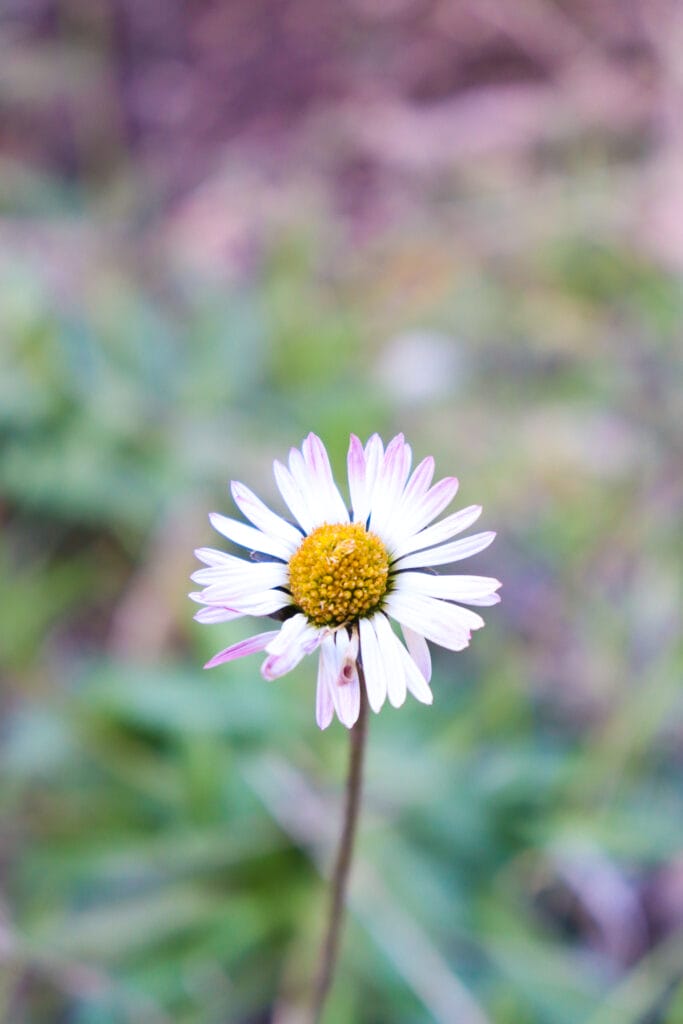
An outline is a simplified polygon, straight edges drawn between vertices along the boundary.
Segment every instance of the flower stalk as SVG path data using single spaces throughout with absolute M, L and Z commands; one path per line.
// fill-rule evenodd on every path
M 311 1017 L 311 1024 L 320 1024 L 326 1001 L 334 978 L 345 908 L 345 902 L 361 800 L 363 769 L 367 732 L 368 705 L 362 668 L 359 663 L 358 668 L 361 684 L 361 696 L 359 716 L 350 731 L 349 765 L 346 785 L 343 824 L 331 885 L 331 892 L 325 937 L 322 945 L 314 987 Z

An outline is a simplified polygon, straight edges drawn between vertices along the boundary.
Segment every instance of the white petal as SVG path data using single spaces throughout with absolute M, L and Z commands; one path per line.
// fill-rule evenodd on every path
M 227 607 L 240 607 L 244 600 L 248 601 L 255 595 L 273 590 L 281 586 L 283 581 L 274 573 L 260 573 L 252 575 L 246 572 L 239 575 L 227 576 L 216 579 L 213 583 L 209 580 L 205 581 L 204 602 L 210 604 L 221 604 Z M 278 589 L 277 594 L 286 598 L 285 604 L 292 603 L 291 596 Z
M 353 668 L 342 685 L 338 682 L 335 690 L 337 698 L 336 707 L 338 717 L 344 726 L 350 729 L 357 721 L 360 710 L 360 686 L 357 668 Z
M 426 679 L 418 668 L 408 652 L 399 644 L 400 655 L 405 669 L 407 687 L 415 698 L 422 703 L 429 705 L 433 703 L 433 695 Z
M 261 667 L 261 674 L 265 680 L 271 681 L 281 677 L 294 669 L 306 654 L 300 647 L 294 646 L 291 649 L 280 655 L 268 655 Z
M 277 631 L 268 631 L 256 635 L 232 645 L 217 654 L 204 665 L 205 669 L 211 668 L 231 660 L 238 658 L 263 650 L 266 646 L 271 638 L 277 635 Z
M 207 586 L 213 583 L 221 582 L 230 577 L 226 577 L 226 573 L 224 567 L 208 567 L 192 573 L 190 579 L 194 582 L 203 586 Z
M 328 659 L 323 657 L 323 646 L 321 645 L 318 668 L 316 695 L 316 722 L 320 729 L 326 729 L 331 722 L 334 714 L 334 704 L 332 696 L 332 687 L 335 681 L 330 675 L 328 668 Z
M 318 679 L 322 675 L 327 682 L 330 695 L 336 711 L 336 693 L 335 695 L 336 683 L 339 672 L 339 667 L 335 639 L 335 635 L 331 633 L 325 633 L 321 640 L 319 656 L 319 672 Z
M 242 599 L 236 604 L 236 608 L 248 615 L 258 616 L 269 615 L 286 607 L 291 606 L 292 600 L 290 595 L 279 590 L 271 590 Z
M 300 545 L 303 538 L 300 531 L 290 523 L 267 507 L 250 489 L 240 482 L 235 481 L 230 484 L 233 498 L 243 514 L 258 528 L 266 534 L 279 538 L 287 547 L 291 555 Z
M 324 499 L 324 509 L 325 521 L 333 523 L 345 523 L 349 522 L 348 510 L 334 481 L 328 455 L 323 443 L 317 435 L 310 433 L 303 443 L 302 449 L 304 458 L 309 471 L 309 479 L 312 484 Z
M 223 564 L 229 564 L 237 557 L 216 549 L 204 547 L 199 548 L 194 551 L 195 556 L 207 566 L 212 567 Z
M 381 613 L 373 617 L 373 622 L 384 663 L 387 685 L 387 692 L 390 703 L 397 708 L 405 702 L 406 696 L 406 680 L 403 662 L 398 648 L 402 646 L 399 639 L 394 633 L 386 616 Z
M 448 564 L 473 556 L 486 548 L 495 540 L 496 533 L 491 531 L 477 534 L 424 551 L 405 556 L 398 562 L 397 567 L 401 570 L 414 567 L 427 567 Z
M 273 641 L 270 642 L 267 648 L 267 653 L 272 654 L 281 654 L 293 644 L 298 644 L 307 633 L 307 631 L 313 629 L 309 625 L 307 618 L 303 613 L 298 613 L 285 620 Z
M 313 529 L 315 520 L 307 503 L 307 498 L 302 492 L 288 469 L 276 460 L 273 465 L 276 483 L 285 502 L 293 515 L 307 534 Z
M 464 603 L 474 606 L 479 606 L 483 607 L 497 605 L 501 599 L 499 594 L 495 593 L 495 594 L 484 595 L 479 597 L 469 597 Z
M 266 650 L 269 656 L 264 662 L 261 668 L 262 675 L 269 680 L 277 678 L 291 671 L 305 656 L 313 651 L 319 644 L 322 637 L 322 630 L 310 626 L 304 615 L 295 615 L 285 621 L 277 635 L 268 643 Z
M 339 719 L 345 727 L 350 728 L 356 723 L 360 710 L 360 683 L 356 666 L 350 666 L 344 676 L 340 676 L 334 685 L 335 703 L 337 714 Z
M 411 629 L 407 625 L 402 625 L 401 628 L 410 656 L 417 666 L 424 679 L 429 682 L 432 672 L 431 657 L 428 645 L 424 637 L 419 633 Z
M 386 699 L 387 691 L 387 680 L 384 663 L 373 624 L 370 619 L 361 619 L 359 623 L 360 637 L 360 647 L 368 701 L 372 710 L 378 712 Z
M 201 569 L 192 574 L 191 579 L 196 582 L 205 586 L 214 585 L 223 585 L 226 590 L 249 593 L 267 589 L 278 586 L 285 586 L 288 581 L 288 568 L 280 562 L 273 562 L 251 563 L 238 558 L 234 563 Z
M 476 598 L 489 595 L 501 586 L 500 581 L 491 577 L 456 575 L 438 575 L 428 572 L 407 571 L 397 573 L 393 581 L 394 591 L 399 592 L 408 592 L 414 594 L 419 594 L 450 601 L 466 601 L 472 597 Z
M 221 534 L 240 546 L 252 550 L 270 554 L 285 561 L 289 559 L 291 548 L 280 539 L 263 533 L 259 530 L 217 513 L 210 513 L 209 518 L 214 528 Z
M 231 621 L 243 617 L 243 613 L 227 607 L 215 606 L 210 605 L 200 609 L 193 617 L 197 621 L 201 623 L 207 624 Z
M 481 515 L 482 506 L 474 505 L 456 512 L 430 527 L 415 533 L 398 544 L 393 552 L 394 558 L 398 559 L 409 553 L 431 547 L 447 540 L 466 529 Z
M 230 607 L 244 615 L 260 616 L 272 614 L 277 611 L 292 604 L 292 600 L 290 595 L 278 590 L 269 590 L 250 595 L 231 602 L 229 606 L 221 599 L 214 600 L 211 595 L 212 588 L 208 588 L 193 599 L 208 605 L 215 604 L 225 607 Z
M 350 639 L 345 634 L 346 630 L 338 630 L 335 636 L 337 663 L 339 670 L 333 689 L 333 696 L 338 717 L 347 728 L 351 728 L 357 720 L 360 710 L 360 687 L 356 661 L 358 646 L 357 635 Z
M 410 627 L 421 633 L 425 638 L 434 642 L 447 649 L 458 651 L 468 646 L 470 641 L 470 630 L 462 624 L 459 615 L 462 609 L 433 598 L 404 593 L 391 592 L 385 600 L 385 608 L 397 621 Z
M 345 663 L 355 662 L 358 656 L 359 650 L 359 636 L 357 628 L 353 628 L 350 635 L 346 629 L 340 629 L 335 632 L 334 636 L 336 653 L 338 660 L 338 671 L 342 671 Z

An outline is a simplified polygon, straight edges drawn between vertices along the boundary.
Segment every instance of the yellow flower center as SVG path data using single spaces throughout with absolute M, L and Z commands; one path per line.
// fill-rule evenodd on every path
M 289 585 L 294 602 L 316 626 L 341 626 L 368 614 L 378 606 L 387 589 L 389 566 L 389 556 L 381 540 L 359 524 L 323 524 L 305 538 L 289 561 Z

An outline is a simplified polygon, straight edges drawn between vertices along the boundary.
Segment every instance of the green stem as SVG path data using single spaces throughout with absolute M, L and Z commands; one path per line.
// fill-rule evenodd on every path
M 352 856 L 361 799 L 363 765 L 367 727 L 367 701 L 362 667 L 359 665 L 359 680 L 361 693 L 359 718 L 350 731 L 350 743 L 349 766 L 346 788 L 343 826 L 332 881 L 331 897 L 326 934 L 321 952 L 315 985 L 311 1018 L 312 1024 L 320 1024 L 325 1004 L 334 976 L 337 960 L 341 928 L 343 922 L 345 898 Z

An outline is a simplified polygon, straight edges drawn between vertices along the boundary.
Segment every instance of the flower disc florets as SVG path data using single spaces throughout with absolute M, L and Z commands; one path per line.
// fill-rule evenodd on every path
M 289 561 L 289 586 L 294 602 L 316 626 L 334 627 L 353 622 L 375 610 L 386 592 L 389 573 L 389 555 L 379 536 L 367 531 L 361 523 L 347 524 L 321 525 L 305 538 Z

